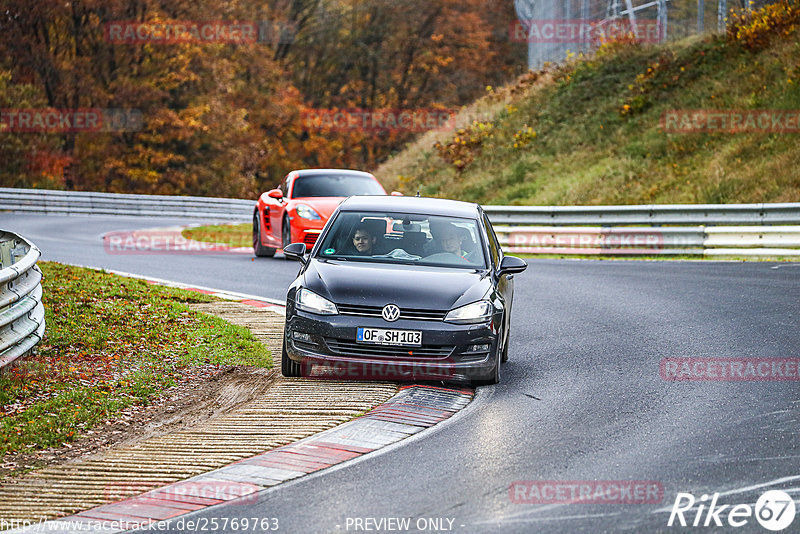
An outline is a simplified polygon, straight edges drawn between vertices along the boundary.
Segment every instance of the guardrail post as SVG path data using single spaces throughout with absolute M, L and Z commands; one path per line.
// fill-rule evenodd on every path
M 15 246 L 15 244 L 12 240 L 0 242 L 0 269 L 6 268 L 11 266 L 14 262 L 12 254 L 12 250 Z
M 15 245 L 14 241 L 8 240 L 0 241 L 0 269 L 5 269 L 3 268 L 9 267 L 14 263 L 14 259 L 12 253 L 12 249 Z M 0 313 L 4 312 L 6 309 L 10 308 L 10 305 L 0 306 Z

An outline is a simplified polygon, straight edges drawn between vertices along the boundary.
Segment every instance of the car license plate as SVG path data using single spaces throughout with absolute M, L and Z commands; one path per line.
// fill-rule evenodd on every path
M 406 346 L 421 346 L 422 336 L 422 331 L 393 330 L 359 327 L 357 331 L 356 341 L 360 343 Z

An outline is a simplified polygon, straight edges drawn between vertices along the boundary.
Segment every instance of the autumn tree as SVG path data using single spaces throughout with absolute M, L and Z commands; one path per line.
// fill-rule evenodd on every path
M 364 109 L 459 107 L 510 75 L 525 62 L 506 34 L 514 14 L 510 2 L 495 0 L 407 0 L 401 3 L 385 0 L 241 0 L 221 3 L 208 0 L 2 0 L 0 11 L 0 70 L 7 107 L 89 108 L 134 110 L 142 115 L 141 129 L 87 133 L 1 134 L 0 149 L 5 150 L 3 184 L 60 184 L 69 189 L 251 197 L 276 184 L 289 169 L 300 167 L 371 167 L 410 139 L 409 132 L 324 131 L 308 127 L 302 119 L 305 109 L 359 107 Z M 278 34 L 247 43 L 116 43 L 103 30 L 112 21 L 155 23 L 174 21 L 256 21 L 261 29 L 278 27 Z M 28 164 L 34 153 L 52 179 L 36 182 L 37 171 Z

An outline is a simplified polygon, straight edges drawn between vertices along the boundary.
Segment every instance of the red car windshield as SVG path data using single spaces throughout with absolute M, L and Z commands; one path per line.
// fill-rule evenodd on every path
M 315 175 L 298 177 L 294 182 L 292 194 L 292 198 L 325 197 L 346 197 L 358 195 L 384 195 L 385 191 L 377 181 L 367 176 L 343 175 Z

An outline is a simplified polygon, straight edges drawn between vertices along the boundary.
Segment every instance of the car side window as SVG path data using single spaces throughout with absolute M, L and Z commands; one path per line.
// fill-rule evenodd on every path
M 483 217 L 484 223 L 486 227 L 489 244 L 489 248 L 493 264 L 497 267 L 499 267 L 502 257 L 502 252 L 492 226 L 487 216 L 484 213 Z

